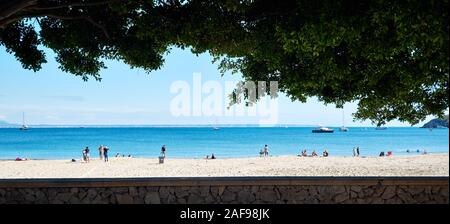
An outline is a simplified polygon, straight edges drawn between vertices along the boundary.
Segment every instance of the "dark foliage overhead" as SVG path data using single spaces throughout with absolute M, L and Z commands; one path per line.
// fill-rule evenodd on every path
M 246 81 L 279 81 L 279 90 L 295 100 L 303 101 L 314 96 L 325 103 L 332 103 L 340 107 L 346 102 L 357 101 L 359 107 L 354 116 L 358 119 L 369 119 L 378 125 L 394 119 L 415 124 L 429 115 L 441 116 L 448 108 L 449 32 L 448 0 L 411 1 L 344 1 L 289 0 L 281 1 L 261 0 L 195 0 L 185 1 L 169 0 L 163 1 L 81 0 L 77 1 L 57 0 L 0 0 L 0 43 L 21 62 L 25 69 L 39 70 L 46 61 L 45 55 L 37 46 L 42 45 L 53 50 L 62 70 L 82 77 L 85 81 L 90 77 L 100 80 L 99 71 L 106 66 L 102 62 L 106 59 L 120 60 L 132 66 L 152 71 L 160 68 L 164 62 L 163 56 L 171 46 L 190 47 L 194 53 L 210 52 L 220 63 L 220 69 L 241 72 Z

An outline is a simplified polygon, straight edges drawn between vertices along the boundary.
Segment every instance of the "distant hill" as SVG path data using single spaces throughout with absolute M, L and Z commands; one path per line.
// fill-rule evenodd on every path
M 15 124 L 8 123 L 4 121 L 1 121 L 0 119 L 0 127 L 15 127 L 19 125 Z
M 422 128 L 430 128 L 447 127 L 448 129 L 449 125 L 449 115 L 447 115 L 442 118 L 437 118 L 430 121 L 423 125 Z

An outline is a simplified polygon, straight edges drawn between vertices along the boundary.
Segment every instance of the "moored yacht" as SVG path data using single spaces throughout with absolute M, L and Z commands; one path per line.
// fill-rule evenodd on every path
M 29 129 L 28 128 L 28 127 L 25 123 L 25 115 L 23 112 L 23 122 L 21 128 L 20 126 L 20 130 L 24 131 Z
M 334 131 L 335 130 L 325 127 L 320 127 L 313 129 L 312 132 L 315 133 L 333 133 Z

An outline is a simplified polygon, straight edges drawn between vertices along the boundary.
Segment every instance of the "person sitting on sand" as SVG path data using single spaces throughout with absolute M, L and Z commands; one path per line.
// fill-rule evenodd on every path
M 109 147 L 105 146 L 103 149 L 104 161 L 106 162 L 110 161 L 108 159 L 108 155 Z
M 120 155 L 118 152 L 115 156 L 115 157 L 119 157 Z
M 26 161 L 29 159 L 25 158 L 22 158 L 18 157 L 14 160 L 17 161 Z
M 385 152 L 383 151 L 381 152 L 380 152 L 379 156 L 382 157 L 386 156 L 385 155 Z
M 328 157 L 329 154 L 326 149 L 325 149 L 323 153 L 323 157 Z
M 425 155 L 427 154 L 427 151 L 425 149 L 422 154 Z
M 264 156 L 264 150 L 262 148 L 259 153 L 261 158 L 262 157 Z
M 393 151 L 388 151 L 387 154 L 388 157 L 393 155 L 392 152 Z
M 315 150 L 314 149 L 311 155 L 313 157 L 314 157 L 318 156 Z
M 208 160 L 209 159 L 209 155 L 206 155 L 205 159 Z
M 304 157 L 307 157 L 307 150 L 305 149 L 302 153 L 303 158 Z

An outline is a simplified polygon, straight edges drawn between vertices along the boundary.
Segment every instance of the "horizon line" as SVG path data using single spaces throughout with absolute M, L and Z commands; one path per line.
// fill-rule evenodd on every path
M 79 124 L 44 124 L 30 125 L 29 123 L 28 127 L 39 128 L 91 128 L 112 127 L 110 128 L 119 127 L 117 128 L 126 127 L 133 127 L 137 128 L 141 127 L 145 128 L 146 127 L 195 127 L 218 127 L 222 128 L 233 127 L 271 127 L 278 128 L 301 127 L 309 128 L 316 127 L 324 127 L 339 128 L 343 126 L 336 126 L 332 125 L 328 126 L 324 126 L 305 124 L 278 124 L 272 125 L 250 124 L 218 124 L 214 125 L 208 124 L 89 124 L 85 125 Z M 410 128 L 408 127 L 422 128 L 419 126 L 412 125 L 410 126 L 382 126 L 380 127 L 395 128 Z M 19 124 L 7 124 L 3 126 L 0 125 L 0 128 L 16 128 L 22 126 Z M 344 126 L 350 128 L 377 128 L 376 124 L 371 126 Z

